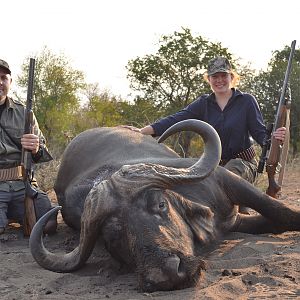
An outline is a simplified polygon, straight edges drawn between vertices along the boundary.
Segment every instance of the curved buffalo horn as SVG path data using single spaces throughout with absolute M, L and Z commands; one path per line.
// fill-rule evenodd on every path
M 48 220 L 60 210 L 62 206 L 57 206 L 49 211 L 44 215 L 40 218 L 33 228 L 30 237 L 29 244 L 31 252 L 33 257 L 39 265 L 48 269 L 49 270 L 59 272 L 62 270 L 66 272 L 74 270 L 80 267 L 84 263 L 81 259 L 79 253 L 79 247 L 76 248 L 70 253 L 62 255 L 49 252 L 45 247 L 43 241 L 43 230 Z
M 91 254 L 95 245 L 97 238 L 99 224 L 98 220 L 90 220 L 89 218 L 91 214 L 95 215 L 95 202 L 98 207 L 97 202 L 92 199 L 86 200 L 85 207 L 81 223 L 81 230 L 79 246 L 69 253 L 65 254 L 57 254 L 49 252 L 45 247 L 43 243 L 43 229 L 50 217 L 56 214 L 62 207 L 58 206 L 52 209 L 40 218 L 33 228 L 29 242 L 31 252 L 34 258 L 39 265 L 49 270 L 56 272 L 70 272 L 79 269 L 84 264 Z
M 198 133 L 202 138 L 204 142 L 204 150 L 203 154 L 200 158 L 195 164 L 188 168 L 187 167 L 188 173 L 184 176 L 191 177 L 204 178 L 208 176 L 219 164 L 221 157 L 221 144 L 219 136 L 215 129 L 209 124 L 205 122 L 199 120 L 193 119 L 189 119 L 177 123 L 172 126 L 167 130 L 163 134 L 158 141 L 160 143 L 162 142 L 170 136 L 178 132 L 185 131 L 192 131 Z M 170 174 L 171 178 L 173 176 Z
M 187 168 L 179 168 L 150 163 L 143 163 L 132 165 L 125 165 L 118 171 L 112 175 L 111 182 L 115 189 L 119 189 L 130 198 L 146 188 L 155 187 L 160 187 L 167 188 L 178 183 L 183 183 L 206 178 L 208 176 L 215 170 L 219 163 L 221 156 L 221 143 L 218 135 L 215 129 L 210 125 L 202 121 L 194 119 L 190 119 L 176 123 L 176 124 L 171 127 L 162 135 L 158 141 L 161 142 L 174 133 L 181 131 L 193 131 L 200 134 L 204 142 L 204 150 L 203 154 L 195 164 Z
M 54 208 L 41 217 L 35 225 L 31 233 L 29 243 L 32 255 L 39 265 L 46 269 L 56 272 L 70 272 L 79 269 L 87 260 L 91 254 L 95 245 L 99 233 L 99 229 L 106 218 L 118 208 L 118 203 L 116 203 L 115 199 L 111 194 L 111 188 L 109 180 L 104 180 L 93 187 L 88 194 L 85 201 L 84 208 L 81 218 L 81 228 L 79 245 L 72 252 L 65 254 L 57 254 L 49 252 L 45 247 L 43 243 L 43 229 L 50 218 L 56 214 L 61 209 L 61 205 Z

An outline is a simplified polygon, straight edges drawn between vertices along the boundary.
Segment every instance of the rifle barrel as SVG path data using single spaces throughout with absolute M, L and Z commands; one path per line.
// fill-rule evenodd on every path
M 285 95 L 287 90 L 290 73 L 291 73 L 292 61 L 294 55 L 296 43 L 296 40 L 293 40 L 291 44 L 291 49 L 288 61 L 287 70 L 286 68 L 285 76 L 283 84 L 279 101 L 277 109 L 277 112 L 274 126 L 274 130 L 275 130 L 282 126 L 280 126 L 280 116 L 281 112 L 280 109 L 285 102 Z
M 32 99 L 33 97 L 34 78 L 35 63 L 35 59 L 34 58 L 30 58 L 29 71 L 28 84 L 27 95 L 27 99 Z

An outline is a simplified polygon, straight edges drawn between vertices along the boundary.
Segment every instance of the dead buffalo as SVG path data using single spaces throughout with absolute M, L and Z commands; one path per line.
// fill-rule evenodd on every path
M 62 160 L 55 187 L 64 220 L 68 225 L 81 230 L 79 246 L 70 253 L 63 255 L 51 253 L 44 247 L 42 238 L 44 225 L 49 217 L 60 208 L 55 208 L 38 221 L 30 237 L 30 244 L 32 255 L 41 266 L 54 272 L 71 272 L 83 266 L 93 250 L 98 235 L 102 236 L 106 247 L 113 257 L 135 269 L 138 275 L 139 288 L 143 291 L 169 290 L 187 287 L 198 281 L 201 271 L 204 267 L 201 252 L 206 246 L 227 232 L 234 231 L 249 233 L 279 233 L 284 231 L 300 229 L 300 213 L 263 193 L 247 182 L 219 165 L 221 148 L 217 133 L 209 124 L 196 120 L 186 120 L 174 125 L 162 136 L 162 140 L 176 132 L 184 130 L 192 130 L 201 135 L 205 145 L 204 153 L 198 161 L 181 158 L 166 146 L 157 143 L 156 139 L 122 128 L 98 128 L 86 131 L 78 135 L 68 146 Z M 242 215 L 238 213 L 237 205 L 250 207 L 260 213 L 259 215 Z

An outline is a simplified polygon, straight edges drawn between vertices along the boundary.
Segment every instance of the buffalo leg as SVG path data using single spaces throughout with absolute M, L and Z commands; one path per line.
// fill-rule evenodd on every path
M 227 176 L 223 178 L 224 188 L 229 199 L 236 205 L 241 205 L 252 208 L 259 213 L 262 217 L 254 216 L 247 218 L 242 218 L 240 215 L 242 222 L 241 220 L 240 230 L 245 227 L 245 232 L 249 232 L 248 226 L 252 226 L 257 229 L 252 233 L 257 233 L 260 231 L 264 232 L 293 231 L 300 231 L 300 211 L 286 205 L 283 202 L 269 196 L 253 186 L 248 182 L 237 176 L 232 174 L 231 176 Z M 258 229 L 261 225 L 262 229 Z M 272 225 L 274 228 L 272 231 Z M 246 224 L 250 223 L 250 225 Z
M 266 218 L 261 215 L 251 215 L 253 216 L 246 215 L 242 215 L 240 214 L 237 221 L 235 227 L 231 230 L 235 232 L 240 232 L 252 234 L 256 234 L 271 233 L 278 234 L 286 231 L 288 229 L 284 226 L 282 226 Z

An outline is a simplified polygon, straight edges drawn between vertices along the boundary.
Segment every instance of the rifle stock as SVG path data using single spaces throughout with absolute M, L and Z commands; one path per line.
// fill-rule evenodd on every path
M 37 196 L 38 192 L 31 186 L 31 182 L 33 178 L 32 160 L 31 151 L 22 148 L 22 158 L 21 163 L 23 170 L 23 179 L 25 186 L 24 211 L 23 231 L 24 236 L 30 236 L 32 229 L 36 222 L 36 216 L 34 204 L 34 200 Z M 25 116 L 24 134 L 33 133 L 33 113 L 32 109 L 33 87 L 34 77 L 35 59 L 31 58 L 30 57 L 29 74 L 27 96 Z
M 34 200 L 38 194 L 36 190 L 31 186 L 30 182 L 26 181 L 25 186 L 24 210 L 24 214 L 23 229 L 24 236 L 30 236 L 32 230 L 37 220 L 36 219 L 36 215 L 34 203 Z
M 268 176 L 268 187 L 266 191 L 267 194 L 272 197 L 277 198 L 279 193 L 281 189 L 281 186 L 277 183 L 275 179 L 275 175 L 278 171 L 277 170 L 277 165 L 266 165 L 266 169 Z
M 290 123 L 290 112 L 288 109 L 286 116 L 287 114 L 286 125 L 286 129 L 287 127 L 284 143 L 282 149 L 281 162 L 280 160 L 281 168 L 281 169 L 278 176 L 278 185 L 281 186 L 283 182 L 285 167 L 287 160 L 289 148 L 290 134 L 290 129 L 289 131 Z
M 280 191 L 283 178 L 283 174 L 286 161 L 287 157 L 287 153 L 283 147 L 282 143 L 276 139 L 271 135 L 269 147 L 269 151 L 267 151 L 266 160 L 266 170 L 268 177 L 268 182 L 269 184 L 266 193 L 272 197 L 277 198 Z M 277 112 L 273 128 L 273 132 L 279 128 L 286 127 L 289 133 L 289 124 L 290 102 L 291 101 L 290 90 L 288 86 L 289 77 L 291 72 L 292 60 L 294 55 L 295 49 L 296 41 L 294 40 L 291 45 L 291 49 L 288 62 L 280 98 L 278 103 Z M 289 139 L 289 134 L 285 137 L 284 148 L 288 147 Z M 277 173 L 281 173 L 280 181 L 276 181 L 275 176 Z M 260 171 L 264 168 L 260 168 L 259 172 Z M 287 96 L 287 91 L 289 92 Z

